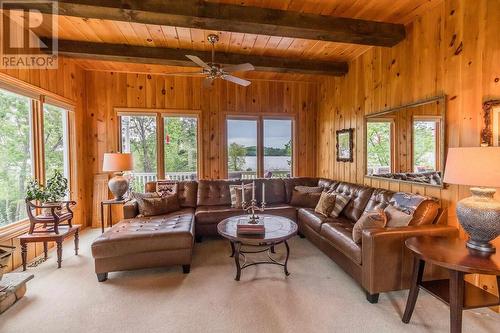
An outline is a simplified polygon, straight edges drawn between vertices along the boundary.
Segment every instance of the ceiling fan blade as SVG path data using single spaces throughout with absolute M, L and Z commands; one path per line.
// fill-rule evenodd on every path
M 202 83 L 204 88 L 210 88 L 212 87 L 213 79 L 209 78 L 205 78 Z
M 248 63 L 243 63 L 245 64 L 234 65 L 228 66 L 223 68 L 223 70 L 227 72 L 244 71 L 250 71 L 255 70 L 255 68 L 252 64 Z
M 198 57 L 196 56 L 190 55 L 186 55 L 187 59 L 188 58 L 199 66 L 203 68 L 210 69 L 210 66 Z
M 239 85 L 246 86 L 250 85 L 251 83 L 250 81 L 246 80 L 230 75 L 223 75 L 222 77 L 223 79 L 234 83 Z

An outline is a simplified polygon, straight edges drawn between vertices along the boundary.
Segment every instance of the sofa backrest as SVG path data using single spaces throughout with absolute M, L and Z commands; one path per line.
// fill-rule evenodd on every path
M 384 209 L 388 206 L 391 199 L 395 192 L 388 190 L 377 188 L 375 188 L 369 200 L 364 210 L 364 213 L 367 213 L 372 212 L 378 209 Z
M 367 204 L 374 190 L 374 188 L 369 187 L 361 185 L 343 182 L 340 182 L 333 191 L 335 193 L 341 194 L 351 199 L 340 215 L 345 217 L 354 222 L 356 222 L 361 216 L 364 211 Z
M 256 189 L 256 199 L 260 204 L 262 201 L 262 186 L 265 182 L 265 198 L 266 204 L 281 204 L 287 202 L 287 198 L 286 194 L 285 183 L 283 179 L 279 178 L 260 178 L 254 180 Z M 248 181 L 245 181 L 245 183 L 252 183 L 252 179 Z
M 241 180 L 199 180 L 198 183 L 197 206 L 216 206 L 220 205 L 225 206 L 231 206 L 231 198 L 230 194 L 229 185 L 236 185 L 241 184 Z
M 291 200 L 293 191 L 296 185 L 297 186 L 318 186 L 318 178 L 306 177 L 294 177 L 290 178 L 283 178 L 284 184 L 285 184 L 286 196 L 286 203 L 289 203 Z
M 198 182 L 191 180 L 185 181 L 171 181 L 178 184 L 178 191 L 179 203 L 182 208 L 196 208 L 197 202 Z M 145 186 L 145 192 L 156 192 L 156 182 L 147 182 Z
M 321 178 L 318 181 L 318 185 L 316 186 L 320 186 L 324 188 L 324 190 L 329 191 L 335 190 L 336 188 L 340 183 L 339 181 L 329 179 Z

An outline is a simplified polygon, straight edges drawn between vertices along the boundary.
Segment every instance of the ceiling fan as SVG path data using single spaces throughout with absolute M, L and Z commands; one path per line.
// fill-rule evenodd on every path
M 185 56 L 202 68 L 201 72 L 170 73 L 171 75 L 175 74 L 200 75 L 206 76 L 202 83 L 206 87 L 210 87 L 213 81 L 218 78 L 238 84 L 238 85 L 247 86 L 251 84 L 251 82 L 247 80 L 231 75 L 230 73 L 235 72 L 250 71 L 255 69 L 253 65 L 249 63 L 247 63 L 236 65 L 231 65 L 224 67 L 220 64 L 215 62 L 215 45 L 219 40 L 219 36 L 215 34 L 211 34 L 207 36 L 207 41 L 211 44 L 212 48 L 211 52 L 212 56 L 211 62 L 207 63 L 198 57 L 191 55 L 187 55 Z

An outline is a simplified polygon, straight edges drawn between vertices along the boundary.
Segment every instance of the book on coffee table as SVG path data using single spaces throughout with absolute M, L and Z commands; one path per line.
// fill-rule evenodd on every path
M 258 220 L 258 222 L 256 223 L 250 223 L 250 219 L 248 218 L 243 218 L 238 220 L 237 225 L 237 233 L 242 234 L 264 234 L 265 232 L 265 226 L 263 220 Z

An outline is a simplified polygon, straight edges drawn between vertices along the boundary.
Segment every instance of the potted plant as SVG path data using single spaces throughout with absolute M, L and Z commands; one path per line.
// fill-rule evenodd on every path
M 38 181 L 33 179 L 28 182 L 26 193 L 26 199 L 30 201 L 36 201 L 42 204 L 42 205 L 47 207 L 42 209 L 42 215 L 51 216 L 51 207 L 60 207 L 61 205 L 60 201 L 65 197 L 68 189 L 68 181 L 59 171 L 55 171 L 53 177 L 47 180 L 46 186 L 42 185 Z

